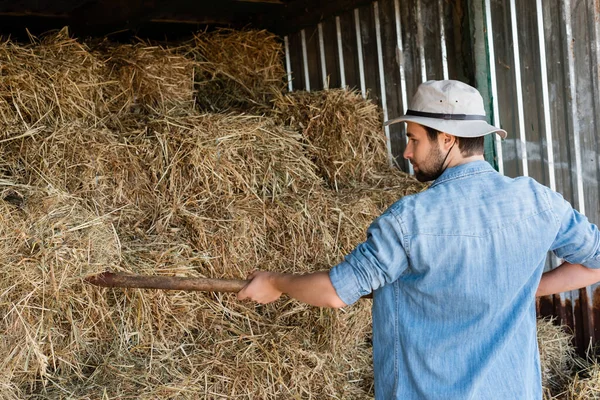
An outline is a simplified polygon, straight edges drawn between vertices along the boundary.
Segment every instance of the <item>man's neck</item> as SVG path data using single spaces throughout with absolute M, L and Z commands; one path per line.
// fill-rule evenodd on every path
M 456 156 L 451 158 L 446 168 L 451 168 L 460 165 L 475 161 L 483 161 L 485 160 L 483 155 L 475 155 L 466 157 L 462 157 L 459 152 Z

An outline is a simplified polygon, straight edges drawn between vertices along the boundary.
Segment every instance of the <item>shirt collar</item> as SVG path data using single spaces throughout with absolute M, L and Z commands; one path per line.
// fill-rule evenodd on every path
M 477 160 L 449 168 L 448 168 L 432 183 L 430 187 L 433 187 L 448 181 L 466 176 L 480 173 L 489 172 L 495 171 L 491 165 L 487 161 L 481 160 Z

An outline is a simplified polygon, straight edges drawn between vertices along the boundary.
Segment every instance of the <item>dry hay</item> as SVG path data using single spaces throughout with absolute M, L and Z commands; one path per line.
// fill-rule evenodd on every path
M 99 341 L 107 338 L 94 335 L 94 327 L 99 322 L 94 291 L 82 284 L 81 278 L 117 264 L 120 256 L 118 243 L 113 229 L 103 218 L 88 210 L 80 200 L 64 193 L 46 191 L 2 181 L 2 194 L 0 202 L 0 252 L 2 259 L 0 266 L 0 314 L 4 317 L 0 321 L 0 367 L 4 380 L 11 387 L 5 387 L 2 394 L 6 398 L 24 398 L 24 394 L 35 386 L 38 379 L 53 379 L 56 375 L 81 376 L 87 358 L 98 349 Z
M 251 194 L 260 199 L 275 198 L 285 193 L 309 189 L 320 184 L 314 165 L 306 157 L 298 134 L 275 124 L 272 119 L 265 117 L 206 114 L 179 118 L 163 117 L 131 125 L 124 131 L 88 127 L 77 121 L 54 130 L 12 140 L 0 148 L 1 161 L 0 168 L 4 174 L 23 184 L 44 187 L 48 186 L 89 200 L 101 214 L 124 208 L 142 230 L 162 232 L 170 226 L 174 217 L 193 213 L 218 215 L 218 210 L 230 195 Z
M 0 43 L 0 130 L 2 138 L 13 133 L 21 134 L 25 132 L 33 133 L 38 129 L 45 127 L 52 127 L 69 122 L 73 119 L 89 119 L 92 123 L 107 112 L 100 97 L 105 83 L 99 73 L 103 65 L 90 52 L 88 48 L 69 37 L 66 28 L 55 34 L 49 35 L 41 40 L 32 37 L 32 44 L 23 46 L 7 41 Z
M 109 268 L 137 273 L 238 278 L 257 268 L 304 273 L 332 266 L 363 239 L 368 224 L 399 197 L 422 190 L 424 186 L 400 173 L 387 172 L 377 155 L 366 162 L 370 174 L 352 176 L 351 184 L 335 192 L 323 184 L 311 159 L 317 152 L 301 133 L 265 116 L 198 114 L 189 108 L 190 80 L 183 81 L 179 93 L 167 73 L 185 79 L 190 64 L 173 56 L 188 50 L 173 51 L 140 44 L 116 48 L 94 47 L 93 51 L 65 37 L 53 38 L 48 45 L 71 50 L 72 69 L 52 76 L 68 78 L 57 104 L 53 102 L 37 67 L 48 64 L 48 71 L 60 71 L 54 52 L 40 62 L 40 42 L 22 48 L 8 42 L 4 44 L 21 57 L 22 69 L 3 76 L 2 84 L 13 82 L 24 71 L 34 71 L 30 77 L 40 86 L 5 86 L 7 122 L 16 126 L 0 148 L 0 212 L 0 250 L 5 261 L 0 268 L 0 312 L 5 316 L 0 323 L 0 398 L 249 398 L 372 398 L 369 301 L 364 301 L 344 311 L 319 309 L 286 299 L 265 306 L 238 302 L 233 295 L 132 290 L 111 290 L 82 285 L 81 277 Z M 257 110 L 268 103 L 272 86 L 281 87 L 280 45 L 265 33 L 245 33 L 247 39 L 223 31 L 213 37 L 223 41 L 210 46 L 201 34 L 197 40 L 205 46 L 197 53 L 223 55 L 215 61 L 204 60 L 204 78 L 226 86 L 229 95 L 244 93 L 246 105 Z M 368 104 L 343 93 L 351 105 L 326 106 L 328 113 L 348 118 L 347 126 L 363 135 L 382 134 L 379 123 L 373 124 Z M 43 110 L 23 125 L 11 97 L 24 88 L 35 95 L 22 103 L 30 113 L 36 94 Z M 363 109 L 362 127 L 346 113 Z M 75 69 L 88 56 L 90 72 Z M 248 67 L 263 66 L 254 76 Z M 333 175 L 341 182 L 346 170 Z M 244 41 L 246 50 L 231 47 Z M 230 107 L 221 97 L 215 104 Z M 160 66 L 171 62 L 175 70 Z M 80 108 L 66 107 L 77 101 Z
M 567 398 L 569 400 L 595 400 L 600 399 L 600 365 L 597 360 L 593 360 L 588 362 L 586 367 L 582 371 L 577 373 L 569 387 L 569 390 Z
M 330 187 L 337 189 L 367 180 L 388 164 L 385 137 L 382 133 L 382 125 L 380 112 L 376 104 L 363 98 L 358 92 L 340 89 L 318 92 L 298 92 L 286 94 L 279 94 L 274 103 L 274 108 L 283 122 L 302 132 L 305 139 L 310 145 L 311 154 L 320 174 L 327 182 Z
M 11 140 L 2 148 L 3 172 L 22 185 L 44 187 L 37 191 L 71 192 L 88 219 L 100 223 L 104 233 L 92 233 L 115 248 L 81 260 L 80 270 L 63 271 L 64 285 L 54 289 L 48 281 L 38 280 L 39 290 L 33 294 L 10 287 L 21 270 L 9 268 L 0 291 L 6 297 L 0 302 L 11 309 L 23 304 L 52 316 L 27 325 L 30 340 L 21 347 L 39 351 L 36 369 L 14 360 L 4 396 L 54 398 L 123 398 L 127 396 L 139 398 L 275 398 L 336 396 L 343 398 L 370 398 L 372 391 L 372 371 L 370 361 L 370 305 L 367 300 L 344 312 L 317 309 L 285 299 L 268 307 L 238 302 L 229 295 L 128 290 L 105 290 L 80 285 L 88 260 L 107 254 L 120 261 L 103 260 L 95 271 L 107 266 L 139 273 L 240 278 L 255 268 L 305 272 L 329 267 L 360 242 L 369 223 L 402 194 L 420 190 L 424 186 L 401 174 L 383 179 L 372 192 L 365 187 L 335 193 L 325 188 L 314 174 L 314 165 L 305 158 L 297 134 L 277 126 L 267 117 L 200 115 L 194 117 L 146 119 L 143 125 L 125 124 L 131 129 L 121 132 L 74 123 L 38 136 Z M 47 207 L 41 213 L 26 212 L 22 225 L 6 219 L 3 228 L 34 225 L 40 214 L 53 212 Z M 5 198 L 27 207 L 38 203 L 33 195 L 12 193 Z M 10 361 L 15 337 L 6 335 L 1 347 Z M 84 224 L 67 213 L 65 227 Z M 45 293 L 58 293 L 61 303 L 47 301 Z M 6 216 L 19 216 L 20 209 L 11 204 Z M 24 257 L 17 252 L 14 263 Z M 30 256 L 33 266 L 40 261 Z
M 7 243 L 6 255 L 16 242 L 35 243 L 45 239 L 42 253 L 15 254 L 4 270 L 1 289 L 6 325 L 1 327 L 5 365 L 11 372 L 8 381 L 19 389 L 11 394 L 18 398 L 39 395 L 43 397 L 118 398 L 129 396 L 140 398 L 280 398 L 322 396 L 330 395 L 345 398 L 368 398 L 371 387 L 370 349 L 368 345 L 370 306 L 367 300 L 345 312 L 318 309 L 284 299 L 270 306 L 240 303 L 229 295 L 131 290 L 107 290 L 81 285 L 81 277 L 109 266 L 145 273 L 196 276 L 231 276 L 233 269 L 215 271 L 211 262 L 215 256 L 229 254 L 230 248 L 217 241 L 201 251 L 178 234 L 134 237 L 120 233 L 118 241 L 113 234 L 118 228 L 108 223 L 110 216 L 99 218 L 75 204 L 42 200 L 21 190 L 24 201 L 20 207 L 4 202 L 3 237 L 15 239 Z M 231 227 L 247 226 L 245 240 L 251 234 L 261 234 L 266 256 L 283 250 L 278 239 L 286 235 L 296 235 L 296 252 L 309 254 L 317 241 L 304 243 L 300 235 L 311 235 L 303 226 L 322 224 L 321 236 L 333 239 L 340 223 L 335 209 L 328 218 L 315 220 L 298 200 L 285 211 L 298 207 L 288 226 L 272 221 L 276 233 L 262 227 L 266 213 L 240 198 L 238 205 L 246 214 L 232 209 L 228 221 Z M 347 211 L 342 221 L 363 230 L 378 209 L 361 207 Z M 271 267 L 298 272 L 312 271 L 313 265 L 296 263 L 289 267 L 287 254 L 271 261 Z M 248 263 L 236 265 L 245 273 L 255 266 L 247 253 Z M 11 354 L 15 343 L 22 343 L 19 354 Z M 49 271 L 46 276 L 35 267 L 41 263 Z M 22 314 L 27 322 L 21 330 L 17 330 Z M 15 275 L 24 281 L 20 287 L 14 287 Z M 26 362 L 27 352 L 33 352 L 33 361 Z M 47 204 L 29 212 L 29 206 Z M 66 256 L 84 257 L 73 262 Z M 226 233 L 225 237 L 237 242 L 236 237 Z M 369 203 L 363 199 L 352 199 L 356 203 Z M 75 238 L 67 236 L 73 232 L 80 234 Z M 5 198 L 21 198 L 13 194 Z
M 120 129 L 120 118 L 130 114 L 153 114 L 186 115 L 194 110 L 194 68 L 196 63 L 191 55 L 187 55 L 190 47 L 167 49 L 141 42 L 133 45 L 104 42 L 87 45 L 69 37 L 68 30 L 65 28 L 59 32 L 39 38 L 32 37 L 29 45 L 20 45 L 7 40 L 0 44 L 0 126 L 4 136 L 22 134 L 32 135 L 41 129 L 52 129 L 78 119 L 91 126 L 116 125 Z
M 284 86 L 285 71 L 283 67 L 283 54 L 282 45 L 276 36 L 266 31 L 237 31 L 226 29 L 222 29 L 212 32 L 196 34 L 192 51 L 198 62 L 196 78 L 197 82 L 197 101 L 200 109 L 210 112 L 220 112 L 232 110 L 247 112 L 251 111 L 260 114 L 270 109 L 270 101 L 276 92 L 281 92 Z
M 133 113 L 148 112 L 156 114 L 187 114 L 194 109 L 194 69 L 196 64 L 191 56 L 187 57 L 185 53 L 189 49 L 175 48 L 167 48 L 143 42 L 135 44 L 116 44 L 108 42 L 103 42 L 94 46 L 94 54 L 105 65 L 101 72 L 105 81 L 111 83 L 104 93 L 113 122 L 119 123 L 118 115 L 129 112 Z
M 542 375 L 542 386 L 549 395 L 557 395 L 563 392 L 567 384 L 571 381 L 575 364 L 576 354 L 572 344 L 572 336 L 566 332 L 564 327 L 556 325 L 554 319 L 538 319 L 537 326 L 537 331 L 538 345 L 540 353 L 540 360 Z

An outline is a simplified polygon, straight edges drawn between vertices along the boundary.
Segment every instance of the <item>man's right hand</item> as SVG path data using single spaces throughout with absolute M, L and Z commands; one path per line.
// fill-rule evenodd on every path
M 247 278 L 251 280 L 238 294 L 238 299 L 242 300 L 249 299 L 264 304 L 272 302 L 276 300 L 284 293 L 293 298 L 308 304 L 320 307 L 340 308 L 347 306 L 339 297 L 332 284 L 327 271 L 322 271 L 300 275 L 283 273 L 257 271 L 250 274 Z
M 244 300 L 248 299 L 263 304 L 270 303 L 278 299 L 282 295 L 282 291 L 276 286 L 276 279 L 283 274 L 263 271 L 254 271 L 246 278 L 251 281 L 238 293 L 238 300 Z

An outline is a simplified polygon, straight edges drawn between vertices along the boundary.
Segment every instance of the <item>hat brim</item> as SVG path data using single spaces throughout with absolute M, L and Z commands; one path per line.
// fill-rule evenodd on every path
M 388 126 L 400 122 L 411 122 L 426 126 L 458 137 L 465 137 L 467 138 L 484 136 L 491 133 L 496 133 L 504 140 L 507 136 L 507 132 L 504 130 L 493 126 L 482 120 L 449 120 L 416 116 L 407 115 L 384 122 L 384 126 Z

